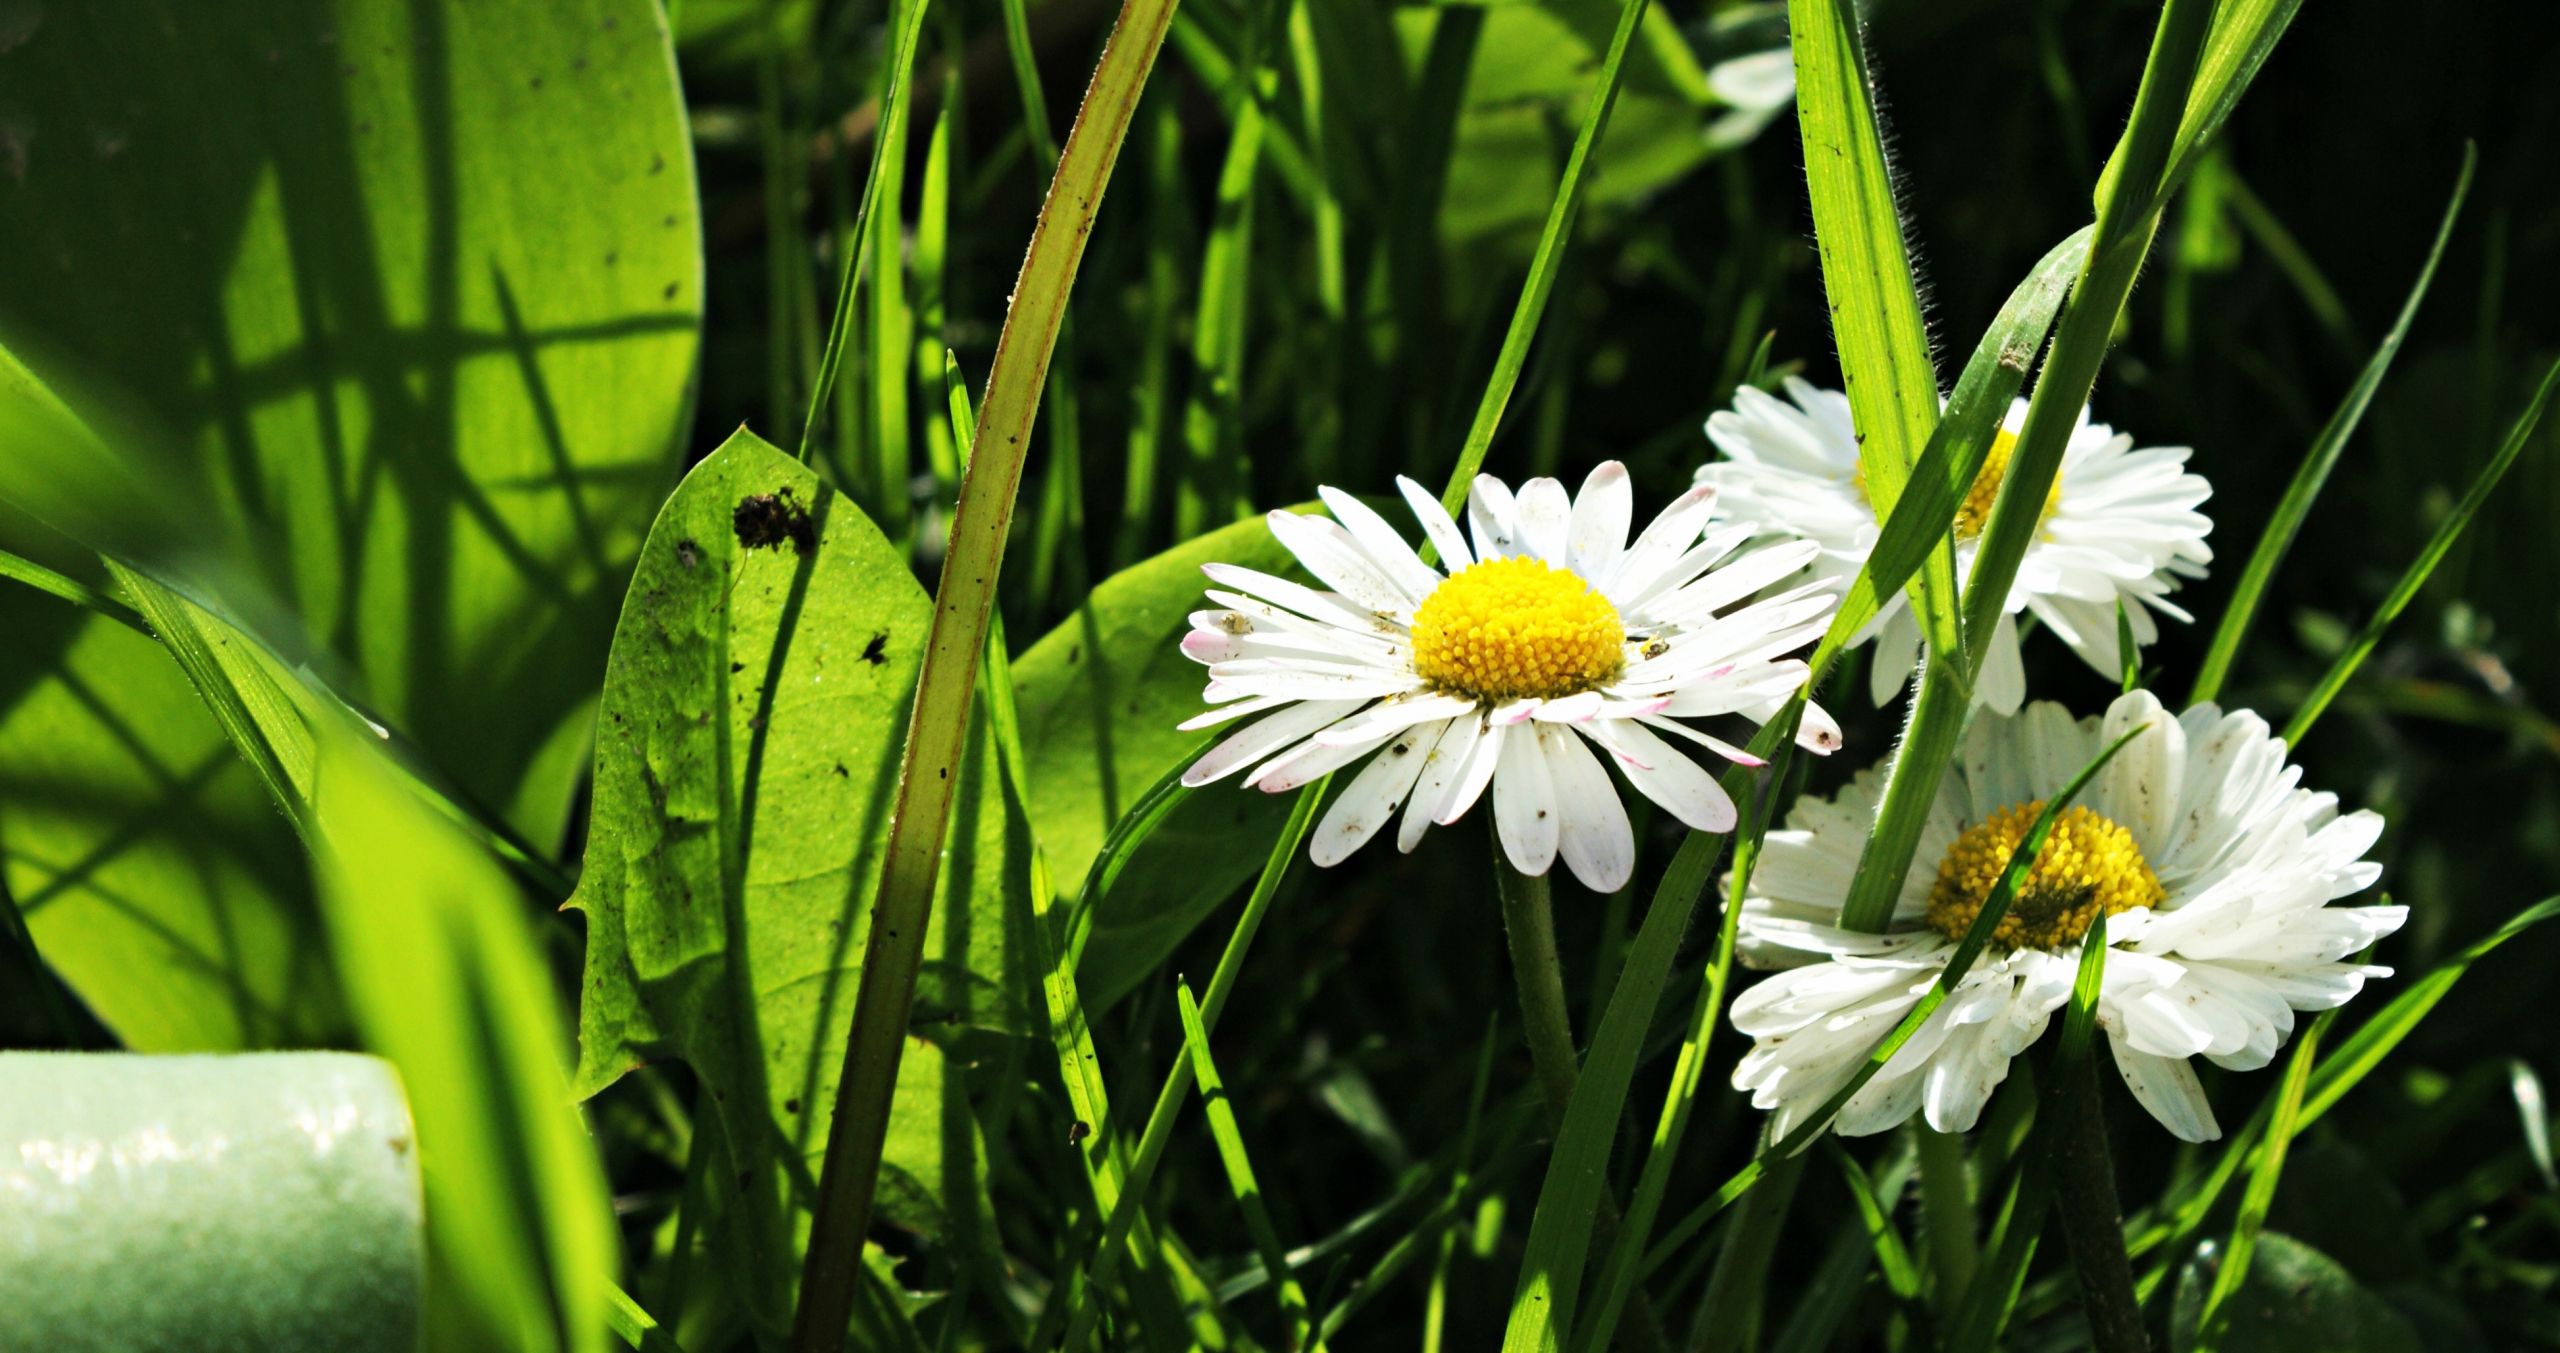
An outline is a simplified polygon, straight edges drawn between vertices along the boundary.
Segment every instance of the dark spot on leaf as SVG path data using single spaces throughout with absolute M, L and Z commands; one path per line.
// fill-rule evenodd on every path
M 700 560 L 700 548 L 694 540 L 688 538 L 679 541 L 674 551 L 680 565 L 687 568 L 694 567 Z
M 789 488 L 776 493 L 751 495 L 740 500 L 733 513 L 733 529 L 740 544 L 748 549 L 777 548 L 787 540 L 798 553 L 806 554 L 816 546 L 815 528 L 806 509 L 793 500 Z
M 744 666 L 743 662 L 734 661 L 731 665 L 730 670 L 733 674 L 738 673 L 743 671 Z
M 861 655 L 863 661 L 877 666 L 886 664 L 886 643 L 889 635 L 885 630 L 876 633 L 870 637 Z
M 1069 1146 L 1080 1146 L 1091 1134 L 1091 1129 L 1088 1123 L 1080 1119 L 1073 1122 L 1067 1134 Z
M 650 168 L 648 172 L 653 175 L 663 172 L 666 164 L 665 158 L 662 154 L 653 154 Z
M 394 1135 L 387 1140 L 387 1144 L 394 1155 L 406 1155 L 410 1147 L 410 1142 L 408 1137 L 404 1135 Z
M 840 762 L 836 762 L 833 767 L 833 773 L 841 778 L 849 778 L 849 770 Z
M 680 284 L 676 282 L 669 282 L 663 290 L 662 295 L 664 299 L 671 300 L 675 298 L 680 289 Z
M 786 1099 L 785 1106 L 786 1112 L 796 1114 L 801 1111 L 801 1102 L 796 1096 Z

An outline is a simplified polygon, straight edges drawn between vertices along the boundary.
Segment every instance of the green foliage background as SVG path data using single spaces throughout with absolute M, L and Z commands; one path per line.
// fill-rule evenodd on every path
M 267 0 L 218 13 L 0 2 L 0 546 L 99 593 L 90 609 L 0 578 L 0 876 L 49 972 L 0 959 L 0 1039 L 167 1050 L 363 1044 L 401 1059 L 415 1096 L 454 1096 L 455 1162 L 439 1339 L 595 1346 L 592 1281 L 524 1276 L 601 1263 L 611 1190 L 624 1287 L 695 1351 L 779 1336 L 900 744 L 960 463 L 945 375 L 981 387 L 1050 165 L 1112 15 L 1098 0 L 940 0 L 926 13 L 903 144 L 889 146 L 866 241 L 854 228 L 896 29 L 881 6 L 825 0 L 592 0 L 534 7 Z M 1186 756 L 1198 671 L 1172 651 L 1206 560 L 1275 561 L 1255 511 L 1408 475 L 1437 486 L 1458 457 L 1619 9 L 1603 0 L 1432 6 L 1187 0 L 1145 96 L 1073 294 L 999 591 L 1019 724 L 981 702 L 856 1330 L 867 1346 L 1009 1347 L 1057 1336 L 1045 1295 L 1095 1249 L 1087 1139 L 1049 1043 L 1042 944 L 1068 943 L 1122 1135 L 1185 1050 L 1175 985 L 1213 968 L 1287 807 L 1225 787 L 1186 799 L 1089 918 L 1071 915 L 1113 826 Z M 2540 6 L 2492 3 L 2440 22 L 2376 0 L 2308 4 L 2172 210 L 2097 388 L 2095 412 L 2149 444 L 2188 444 L 2212 485 L 2217 567 L 2148 662 L 2183 690 L 2255 534 L 2408 291 L 2470 139 L 2479 175 L 2425 309 L 2264 606 L 2224 698 L 2282 719 L 2418 552 L 2560 349 L 2560 41 Z M 1545 1160 L 1484 848 L 1466 828 L 1286 877 L 1213 1041 L 1233 1129 L 1332 1348 L 1488 1347 L 1499 1337 Z M 1625 459 L 1650 504 L 1686 486 L 1737 383 L 1838 379 L 1791 113 L 1733 106 L 1741 60 L 1783 49 L 1783 6 L 1662 3 L 1639 31 L 1539 335 L 1485 465 L 1510 479 Z M 2556 941 L 2529 932 L 2474 971 L 2389 1062 L 2297 1142 L 2225 1348 L 2283 1347 L 2292 1301 L 2344 1348 L 2560 1344 L 2540 996 Z M 2560 470 L 2546 429 L 2303 751 L 2307 782 L 2386 814 L 2385 887 L 2414 910 L 2373 1003 L 2560 886 Z M 2157 9 L 2113 0 L 1878 0 L 1865 33 L 1943 379 L 2029 266 L 2078 225 L 2133 94 Z M 1846 1347 L 1917 1338 L 1838 1169 L 1816 1165 L 1785 1205 L 1750 1210 L 1766 1272 L 1719 1255 L 1731 1225 L 1680 1245 L 1648 1290 L 1677 1328 L 1715 1290 L 1718 1346 Z M 1111 1347 L 1284 1340 L 1221 1139 L 1181 1117 L 1109 1307 Z M 1597 1025 L 1647 891 L 1593 899 L 1562 883 L 1557 902 L 1578 1030 Z M 1741 1040 L 1720 1038 L 1669 1198 L 1676 1218 L 1750 1157 L 1757 1115 L 1721 1087 Z M 2136 1210 L 2200 1169 L 2117 1098 L 2119 1189 Z M 1867 708 L 1855 656 L 1829 689 L 1850 750 L 1808 772 L 1816 793 L 1885 752 L 1902 712 Z M 2022 1348 L 2079 1337 L 2059 1241 L 2049 1242 L 2010 1328 Z M 1676 999 L 1658 1017 L 1612 1164 L 1623 1197 L 1676 1040 Z M 796 463 L 842 264 L 868 250 L 838 382 Z M 564 1129 L 541 1064 L 574 1027 L 593 1144 Z M 2168 1253 L 2156 1327 L 2182 1342 L 2213 1257 Z M 2031 690 L 2095 711 L 2108 684 L 2031 639 Z M 810 536 L 749 542 L 738 505 L 788 488 Z M 1901 1136 L 1851 1147 L 1891 1200 L 1911 1171 Z M 2275 1092 L 2274 1074 L 2213 1083 L 2226 1125 Z M 1677 825 L 1639 816 L 1644 882 L 1671 859 Z M 406 936 L 357 920 L 378 905 L 445 919 Z M 1671 990 L 1694 988 L 1713 931 L 1685 943 Z M 211 635 L 174 664 L 150 636 Z M 458 959 L 407 972 L 407 945 Z

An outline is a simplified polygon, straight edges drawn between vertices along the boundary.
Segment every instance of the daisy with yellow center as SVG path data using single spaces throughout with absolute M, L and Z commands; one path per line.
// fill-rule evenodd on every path
M 2069 440 L 1977 679 L 1976 701 L 2000 713 L 2015 713 L 2026 695 L 2016 617 L 2030 613 L 2098 672 L 2112 679 L 2123 671 L 2117 617 L 2121 607 L 2138 647 L 2157 639 L 2157 615 L 2190 619 L 2168 596 L 2182 580 L 2201 576 L 2212 555 L 2204 540 L 2212 523 L 2196 510 L 2211 493 L 2205 479 L 2186 471 L 2187 448 L 2136 448 L 2131 437 L 2090 421 L 2084 408 Z M 1784 400 L 1752 388 L 1737 392 L 1734 407 L 1711 416 L 1706 433 L 1725 458 L 1698 471 L 1698 482 L 1721 489 L 1715 521 L 1752 525 L 1758 541 L 1810 541 L 1819 547 L 1810 574 L 1844 583 L 1862 566 L 1881 529 L 1859 462 L 1859 445 L 1845 395 L 1790 378 Z M 2008 475 L 2027 405 L 2015 402 L 1953 521 L 1958 579 L 1966 574 Z M 1889 598 L 1857 641 L 1875 643 L 1870 692 L 1880 705 L 1898 693 L 1918 659 L 1920 633 L 1903 594 Z
M 1623 465 L 1607 462 L 1572 495 L 1555 479 L 1531 479 L 1515 494 L 1499 479 L 1480 475 L 1469 494 L 1467 532 L 1417 483 L 1397 483 L 1443 566 L 1431 566 L 1384 517 L 1345 492 L 1322 490 L 1331 518 L 1272 512 L 1269 527 L 1322 588 L 1222 564 L 1206 565 L 1216 609 L 1195 612 L 1182 650 L 1209 668 L 1208 710 L 1185 729 L 1260 716 L 1210 750 L 1183 777 L 1192 786 L 1242 772 L 1245 785 L 1279 793 L 1365 760 L 1314 830 L 1309 853 L 1320 866 L 1341 862 L 1399 815 L 1398 848 L 1412 851 L 1429 825 L 1454 823 L 1490 788 L 1499 839 L 1515 868 L 1543 876 L 1560 857 L 1581 883 L 1603 893 L 1625 886 L 1635 861 L 1632 826 L 1602 761 L 1688 827 L 1729 831 L 1736 811 L 1710 772 L 1661 736 L 1679 737 L 1728 760 L 1756 764 L 1742 749 L 1684 721 L 1733 714 L 1755 722 L 1769 719 L 1806 674 L 1794 653 L 1818 639 L 1837 601 L 1827 581 L 1771 586 L 1803 569 L 1814 549 L 1794 543 L 1746 550 L 1747 528 L 1702 535 L 1716 492 L 1693 487 L 1631 541 L 1632 493 Z M 1837 724 L 1808 706 L 1798 740 L 1817 752 L 1837 746 Z
M 1880 1132 L 1919 1114 L 1939 1132 L 1967 1131 L 2009 1068 L 2069 998 L 2089 925 L 2104 913 L 2108 948 L 2097 1015 L 2119 1071 L 2139 1103 L 2181 1139 L 2204 1142 L 2220 1132 L 2190 1060 L 2200 1055 L 2232 1071 L 2265 1067 L 2293 1028 L 2296 1011 L 2337 1007 L 2387 970 L 2349 960 L 2405 921 L 2404 907 L 2328 905 L 2371 887 L 2380 870 L 2363 859 L 2383 825 L 2373 812 L 2340 813 L 2334 796 L 2303 790 L 2280 742 L 2255 714 L 2200 705 L 2177 717 L 2139 690 L 2116 700 L 2104 717 L 2074 721 L 2059 706 L 2040 702 L 2016 716 L 1979 715 L 1943 784 L 1887 932 L 1867 935 L 1835 925 L 1882 792 L 1881 771 L 1864 772 L 1833 799 L 1801 802 L 1783 830 L 1769 833 L 1739 920 L 1742 957 L 1755 966 L 1785 968 L 1735 1000 L 1734 1027 L 1756 1040 L 1733 1078 L 1783 1133 L 1844 1085 L 1940 974 L 2045 801 L 2104 745 L 2147 724 L 2061 815 L 1992 939 L 1948 998 L 1835 1120 L 1846 1135 Z

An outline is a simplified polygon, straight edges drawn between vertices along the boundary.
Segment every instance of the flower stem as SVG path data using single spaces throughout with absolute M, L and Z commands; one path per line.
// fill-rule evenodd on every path
M 1509 863 L 1497 839 L 1495 853 L 1505 931 L 1520 998 L 1525 1037 L 1550 1129 L 1559 1128 L 1578 1079 L 1578 1066 L 1553 923 L 1550 885 L 1546 877 L 1524 875 Z
M 2116 1193 L 2093 1059 L 2081 1057 L 2057 1068 L 2056 1082 L 2047 1099 L 2057 1207 L 2080 1284 L 2092 1347 L 2103 1353 L 2146 1353 L 2148 1342 L 2123 1240 L 2121 1211 Z
M 1550 885 L 1547 877 L 1525 875 L 1512 865 L 1497 835 L 1492 844 L 1506 935 L 1522 1008 L 1524 1032 L 1550 1131 L 1560 1131 L 1580 1074 L 1554 929 Z M 1631 1348 L 1658 1353 L 1669 1345 L 1658 1316 L 1640 1290 L 1630 1302 Z M 1622 1217 L 1605 1190 L 1597 1200 L 1592 1233 L 1595 1248 L 1603 1253 L 1614 1242 Z
M 1928 1253 L 1942 1303 L 1950 1309 L 1961 1300 L 1970 1283 L 1977 1259 L 1975 1218 L 1961 1133 L 1939 1133 L 1924 1123 L 1915 1123 L 1921 1196 L 1921 1217 Z

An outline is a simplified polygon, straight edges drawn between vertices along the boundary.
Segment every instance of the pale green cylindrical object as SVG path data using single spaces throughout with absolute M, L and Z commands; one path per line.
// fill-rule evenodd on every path
M 0 1351 L 36 1353 L 123 1350 L 411 1350 L 419 1344 L 423 1251 L 420 1183 L 410 1114 L 397 1072 L 379 1058 L 337 1053 L 164 1056 L 0 1052 Z

